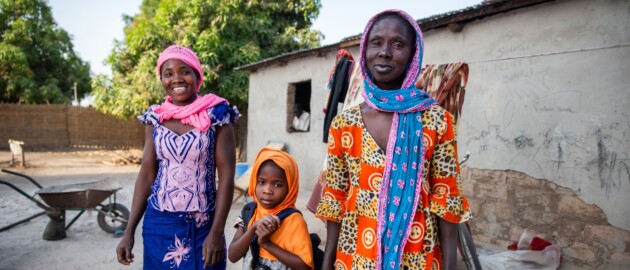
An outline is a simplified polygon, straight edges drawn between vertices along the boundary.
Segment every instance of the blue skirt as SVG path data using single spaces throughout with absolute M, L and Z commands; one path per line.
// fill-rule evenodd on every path
M 178 212 L 163 212 L 156 210 L 149 206 L 146 210 L 144 217 L 143 230 L 144 252 L 143 269 L 193 269 L 197 270 L 206 269 L 221 270 L 226 269 L 226 254 L 224 254 L 222 262 L 208 268 L 203 268 L 204 262 L 202 258 L 203 243 L 211 228 L 213 215 L 210 213 L 206 214 Z

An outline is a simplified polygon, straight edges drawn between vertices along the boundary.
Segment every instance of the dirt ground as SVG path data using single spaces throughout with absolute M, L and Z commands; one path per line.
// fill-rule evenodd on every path
M 97 223 L 97 211 L 86 211 L 67 231 L 67 238 L 55 241 L 42 240 L 43 231 L 50 219 L 44 215 L 0 233 L 0 269 L 88 269 L 92 270 L 111 269 L 142 269 L 142 249 L 141 226 L 137 228 L 134 252 L 136 260 L 130 267 L 122 266 L 116 262 L 115 248 L 120 240 L 100 229 Z M 140 150 L 115 151 L 95 150 L 58 150 L 58 151 L 26 152 L 26 168 L 9 167 L 10 152 L 0 150 L 0 168 L 6 168 L 32 177 L 44 187 L 87 182 L 109 179 L 119 182 L 125 187 L 116 193 L 118 202 L 130 208 L 135 179 L 140 167 L 136 164 L 119 165 L 126 163 L 125 158 L 132 161 L 142 155 Z M 36 204 L 5 185 L 0 185 L 0 228 L 42 211 Z M 310 231 L 325 237 L 325 229 L 322 222 L 314 218 L 313 214 L 304 207 L 311 193 L 306 190 L 300 190 L 297 206 L 302 212 L 309 226 Z M 32 195 L 40 189 L 23 178 L 0 172 L 0 180 L 6 181 Z M 234 233 L 232 225 L 244 204 L 244 200 L 240 199 L 232 205 L 226 228 L 226 241 L 230 242 Z M 71 220 L 79 211 L 66 211 L 66 219 Z M 241 269 L 241 263 L 232 264 L 228 262 L 228 269 Z
M 44 229 L 50 219 L 44 215 L 0 233 L 0 269 L 88 269 L 92 270 L 119 269 L 142 269 L 142 248 L 141 225 L 137 228 L 134 252 L 136 260 L 130 267 L 120 265 L 116 260 L 115 248 L 119 240 L 101 229 L 97 224 L 97 211 L 86 211 L 67 231 L 67 238 L 55 241 L 42 240 Z M 134 184 L 139 168 L 138 162 L 141 156 L 141 150 L 86 150 L 66 149 L 62 150 L 26 152 L 26 167 L 9 167 L 10 152 L 0 150 L 0 167 L 30 176 L 40 183 L 43 187 L 97 181 L 108 179 L 118 182 L 124 187 L 116 193 L 117 202 L 130 208 Z M 42 211 L 36 204 L 4 184 L 0 186 L 0 228 L 1 228 Z M 302 187 L 298 197 L 297 208 L 302 212 L 311 233 L 317 233 L 323 241 L 320 248 L 325 245 L 326 230 L 324 224 L 305 208 L 311 194 L 309 190 Z M 12 184 L 38 199 L 35 193 L 40 189 L 22 177 L 0 172 L 0 179 Z M 234 232 L 232 225 L 246 202 L 241 198 L 232 205 L 225 230 L 227 243 L 231 242 Z M 234 264 L 228 262 L 228 270 L 242 269 L 241 261 Z M 66 211 L 66 221 L 74 218 L 78 211 Z M 458 264 L 458 269 L 466 269 L 461 260 Z

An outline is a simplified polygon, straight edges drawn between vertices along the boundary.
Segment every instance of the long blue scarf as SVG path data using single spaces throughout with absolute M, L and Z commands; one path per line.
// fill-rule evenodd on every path
M 361 67 L 365 79 L 363 95 L 368 105 L 375 110 L 394 113 L 389 137 L 387 145 L 385 170 L 381 187 L 378 206 L 377 236 L 378 240 L 377 269 L 399 269 L 402 260 L 403 250 L 409 235 L 419 200 L 423 173 L 425 148 L 423 143 L 422 122 L 421 112 L 437 104 L 426 92 L 415 88 L 414 84 L 419 74 L 422 60 L 423 46 L 422 32 L 417 24 L 409 14 L 399 10 L 388 10 L 374 16 L 368 23 L 363 34 L 361 42 Z M 401 89 L 391 90 L 381 90 L 374 82 L 366 64 L 366 43 L 369 31 L 377 19 L 384 15 L 393 13 L 400 16 L 412 25 L 416 32 L 415 54 L 408 66 Z

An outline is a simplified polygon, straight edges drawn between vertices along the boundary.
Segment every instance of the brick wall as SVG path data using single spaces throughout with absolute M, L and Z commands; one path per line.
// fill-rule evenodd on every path
M 91 148 L 142 148 L 144 139 L 144 127 L 135 120 L 122 120 L 115 117 L 98 112 L 92 108 L 75 107 L 64 105 L 35 105 L 13 104 L 0 104 L 0 149 L 8 149 L 8 139 L 24 140 L 26 149 L 43 148 L 82 147 Z
M 486 170 L 462 167 L 462 177 L 465 193 L 469 200 L 474 218 L 470 221 L 473 237 L 476 243 L 485 243 L 505 248 L 511 243 L 518 240 L 524 228 L 562 247 L 563 260 L 574 265 L 596 269 L 617 269 L 617 267 L 630 265 L 630 232 L 610 225 L 601 209 L 595 205 L 587 204 L 571 190 L 557 185 L 547 180 L 535 179 L 521 172 Z

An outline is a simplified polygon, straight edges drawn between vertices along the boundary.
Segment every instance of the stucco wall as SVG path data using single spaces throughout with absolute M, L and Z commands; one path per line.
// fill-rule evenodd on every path
M 326 153 L 326 145 L 323 141 L 323 127 L 324 115 L 322 111 L 327 93 L 325 86 L 330 72 L 335 62 L 336 51 L 332 51 L 322 56 L 315 56 L 294 60 L 283 66 L 274 65 L 269 67 L 261 68 L 250 74 L 249 81 L 248 131 L 247 142 L 247 163 L 252 164 L 259 150 L 271 141 L 285 143 L 287 151 L 295 158 L 300 170 L 300 185 L 307 189 L 312 189 L 321 170 Z M 311 114 L 310 131 L 287 133 L 287 96 L 289 83 L 301 82 L 311 80 Z M 351 49 L 351 54 L 355 55 L 359 52 Z
M 462 32 L 454 33 L 445 28 L 425 32 L 425 49 L 424 64 L 466 61 L 471 68 L 459 134 L 460 154 L 470 150 L 472 156 L 467 166 L 471 168 L 500 171 L 511 170 L 570 189 L 583 201 L 601 208 L 608 222 L 619 229 L 630 230 L 630 143 L 630 17 L 630 2 L 619 0 L 590 1 L 586 0 L 564 1 L 560 0 L 489 17 L 466 24 Z M 284 141 L 301 166 L 302 184 L 310 188 L 323 161 L 325 146 L 321 141 L 322 115 L 316 110 L 323 106 L 325 95 L 323 86 L 334 60 L 334 52 L 324 57 L 311 56 L 291 61 L 282 67 L 275 65 L 260 69 L 250 75 L 250 121 L 248 127 L 248 162 L 252 161 L 258 149 L 272 139 Z M 287 83 L 310 79 L 313 83 L 311 133 L 289 134 L 285 131 Z M 354 47 L 352 52 L 356 57 L 358 48 Z
M 508 169 L 523 172 L 535 178 L 545 179 L 574 191 L 583 201 L 600 206 L 613 226 L 630 230 L 630 146 L 630 36 L 629 1 L 576 1 L 559 1 L 512 12 L 468 24 L 460 34 L 438 31 L 427 33 L 425 63 L 462 61 L 469 62 L 470 78 L 460 129 L 460 151 L 470 151 L 472 155 L 469 166 L 475 168 L 501 170 Z

